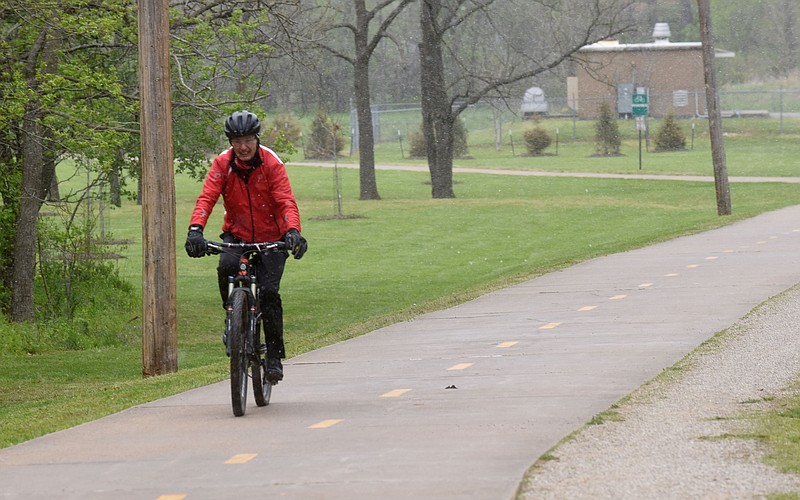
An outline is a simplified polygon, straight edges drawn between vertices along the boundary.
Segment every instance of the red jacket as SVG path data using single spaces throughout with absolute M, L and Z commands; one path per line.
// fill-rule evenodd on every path
M 204 227 L 221 194 L 225 211 L 222 229 L 244 242 L 278 241 L 291 228 L 301 230 L 299 212 L 284 165 L 275 153 L 261 144 L 258 151 L 262 164 L 254 168 L 244 164 L 237 159 L 235 164 L 241 172 L 250 174 L 241 175 L 234 170 L 232 163 L 234 155 L 231 147 L 215 158 L 204 182 L 202 191 L 198 198 L 191 218 L 190 225 L 198 224 Z

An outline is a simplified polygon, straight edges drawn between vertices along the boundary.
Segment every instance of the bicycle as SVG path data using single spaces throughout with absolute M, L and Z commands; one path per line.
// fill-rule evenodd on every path
M 237 275 L 228 277 L 228 294 L 225 335 L 227 348 L 229 352 L 232 408 L 235 416 L 243 416 L 246 410 L 248 382 L 248 367 L 251 374 L 255 403 L 260 407 L 267 406 L 270 401 L 272 386 L 278 382 L 267 379 L 266 352 L 266 345 L 260 342 L 261 315 L 254 259 L 265 252 L 286 250 L 286 242 L 240 243 L 230 243 L 207 241 L 207 254 L 219 254 L 229 249 L 241 251 L 240 263 Z

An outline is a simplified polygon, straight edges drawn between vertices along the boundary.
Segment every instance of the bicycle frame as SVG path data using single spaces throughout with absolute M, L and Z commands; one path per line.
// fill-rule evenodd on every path
M 263 253 L 285 249 L 285 242 L 245 243 L 220 243 L 207 241 L 207 254 L 216 254 L 231 249 L 242 252 L 239 258 L 239 268 L 234 276 L 228 277 L 228 300 L 226 306 L 226 336 L 231 358 L 231 381 L 233 413 L 237 416 L 245 415 L 248 366 L 252 374 L 253 387 L 255 399 L 258 406 L 265 406 L 270 402 L 271 386 L 277 383 L 266 379 L 266 365 L 263 356 L 266 352 L 266 345 L 260 345 L 260 322 L 261 316 L 255 264 L 255 260 Z M 243 292 L 247 297 L 247 312 L 243 306 Z M 246 313 L 246 326 L 242 324 Z M 230 347 L 236 345 L 236 350 Z

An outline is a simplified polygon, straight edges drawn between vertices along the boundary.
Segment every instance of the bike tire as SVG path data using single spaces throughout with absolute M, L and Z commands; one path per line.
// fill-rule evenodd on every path
M 229 299 L 232 308 L 231 312 L 230 325 L 227 339 L 230 349 L 230 374 L 232 407 L 234 415 L 238 417 L 244 415 L 246 411 L 247 388 L 248 382 L 248 361 L 245 337 L 247 331 L 249 307 L 249 292 L 244 289 L 234 289 Z
M 251 368 L 254 398 L 257 406 L 261 407 L 269 405 L 271 395 L 272 385 L 266 377 L 266 369 L 265 360 L 259 349 L 260 343 L 260 318 L 255 321 L 255 325 L 252 332 L 252 337 L 251 341 L 255 355 L 250 362 Z
M 269 404 L 271 395 L 272 385 L 266 378 L 266 370 L 259 359 L 259 363 L 253 362 L 251 364 L 251 369 L 255 402 L 260 407 L 266 406 Z

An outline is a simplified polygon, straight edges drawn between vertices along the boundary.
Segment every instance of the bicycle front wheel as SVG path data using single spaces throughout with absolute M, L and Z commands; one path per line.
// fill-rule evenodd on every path
M 230 372 L 232 407 L 235 416 L 244 416 L 246 409 L 246 402 L 248 379 L 247 373 L 248 369 L 248 361 L 245 336 L 247 332 L 250 293 L 244 289 L 234 289 L 229 299 L 232 306 L 229 331 L 227 337 L 230 350 Z

